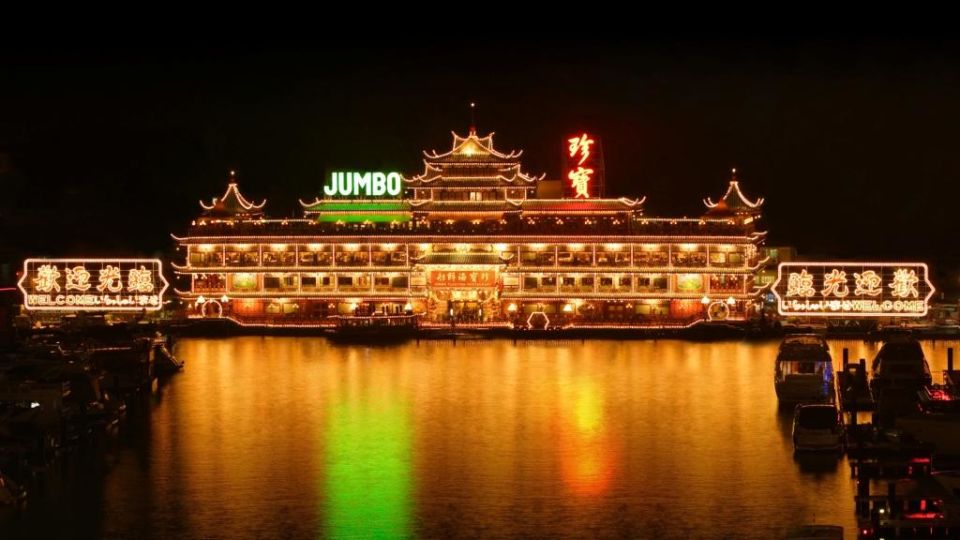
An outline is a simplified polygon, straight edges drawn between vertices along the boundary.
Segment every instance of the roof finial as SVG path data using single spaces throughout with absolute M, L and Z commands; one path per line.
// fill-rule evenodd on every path
M 475 107 L 475 102 L 470 102 L 470 118 L 469 135 L 476 135 Z
M 232 183 L 236 183 L 236 172 L 234 169 L 230 169 L 229 172 L 229 182 Z
M 731 169 L 732 176 L 731 177 L 731 181 L 737 181 L 737 171 L 736 167 L 735 167 Z

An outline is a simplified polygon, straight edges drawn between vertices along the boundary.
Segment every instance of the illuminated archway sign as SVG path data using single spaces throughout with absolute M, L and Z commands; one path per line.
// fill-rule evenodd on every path
M 23 266 L 23 274 L 17 284 L 24 296 L 23 302 L 26 309 L 44 311 L 99 311 L 108 312 L 131 311 L 157 311 L 163 307 L 163 295 L 169 285 L 162 273 L 162 262 L 157 259 L 26 259 Z
M 380 197 L 398 197 L 402 192 L 402 184 L 401 175 L 397 172 L 339 172 L 332 172 L 328 184 L 323 186 L 324 196 L 331 197 L 361 198 Z
M 778 266 L 778 277 L 771 288 L 776 299 L 779 313 L 784 316 L 859 317 L 921 317 L 927 314 L 930 299 L 936 290 L 929 279 L 928 268 L 925 263 L 907 262 L 784 262 Z

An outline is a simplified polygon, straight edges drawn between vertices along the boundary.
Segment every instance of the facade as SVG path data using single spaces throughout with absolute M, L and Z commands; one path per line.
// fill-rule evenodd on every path
M 744 320 L 756 313 L 763 292 L 755 279 L 766 264 L 760 250 L 765 234 L 758 227 L 763 200 L 750 201 L 741 191 L 735 175 L 720 201 L 705 200 L 704 214 L 697 218 L 652 217 L 643 213 L 644 199 L 592 197 L 582 176 L 574 198 L 561 198 L 559 182 L 523 172 L 520 152 L 501 153 L 494 147 L 493 134 L 481 137 L 471 128 L 466 138 L 454 134 L 450 152 L 425 152 L 423 172 L 412 176 L 378 173 L 333 173 L 320 198 L 301 202 L 303 217 L 273 220 L 264 216 L 265 201 L 253 203 L 242 195 L 232 174 L 225 194 L 206 204 L 184 237 L 175 237 L 184 262 L 173 265 L 182 280 L 177 292 L 193 316 L 227 317 L 246 325 L 331 325 L 334 316 L 407 313 L 421 314 L 425 323 L 527 324 L 531 317 L 550 325 L 599 326 L 681 326 L 708 319 Z

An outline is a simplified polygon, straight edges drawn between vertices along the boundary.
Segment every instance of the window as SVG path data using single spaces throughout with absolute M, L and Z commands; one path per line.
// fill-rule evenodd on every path
M 278 254 L 268 251 L 263 254 L 263 265 L 268 266 L 279 266 L 279 261 Z
M 264 276 L 264 288 L 267 290 L 276 290 L 280 288 L 280 278 L 277 276 Z
M 663 276 L 653 275 L 641 275 L 637 277 L 637 292 L 644 292 L 665 291 L 667 288 L 667 278 Z
M 576 266 L 588 266 L 592 265 L 592 253 L 586 252 L 579 252 L 574 254 L 574 260 L 573 264 Z
M 317 283 L 316 276 L 304 275 L 301 279 L 301 283 L 303 288 L 315 288 Z
M 538 278 L 534 277 L 524 277 L 524 289 L 534 289 L 538 288 Z

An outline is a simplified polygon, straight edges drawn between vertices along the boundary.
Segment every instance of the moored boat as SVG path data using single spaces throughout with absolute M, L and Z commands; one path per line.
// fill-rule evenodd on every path
M 775 375 L 775 388 L 780 403 L 813 403 L 833 401 L 833 380 L 834 376 L 831 356 L 825 340 L 817 334 L 793 334 L 785 337 L 779 348 L 776 360 Z
M 932 379 L 929 367 L 922 349 L 918 341 L 908 336 L 897 336 L 884 343 L 874 360 L 872 366 L 873 375 L 870 383 L 875 399 L 880 400 L 885 393 L 908 396 L 913 398 L 918 391 L 932 383 Z
M 414 314 L 396 315 L 388 315 L 375 314 L 366 316 L 342 316 L 336 317 L 336 326 L 329 335 L 332 340 L 340 342 L 379 343 L 402 341 L 414 338 L 417 334 L 419 326 L 419 316 Z

